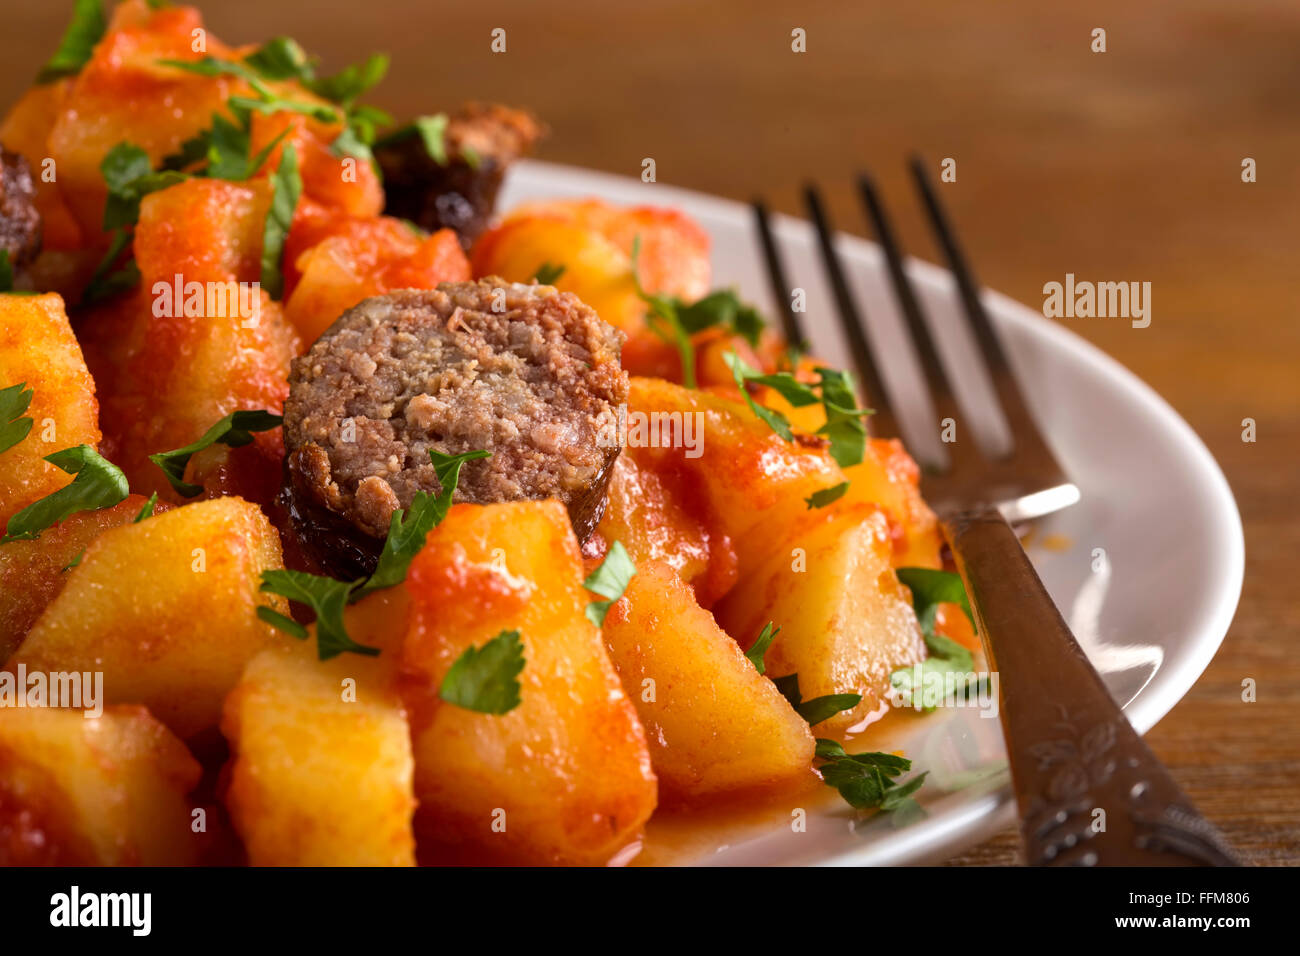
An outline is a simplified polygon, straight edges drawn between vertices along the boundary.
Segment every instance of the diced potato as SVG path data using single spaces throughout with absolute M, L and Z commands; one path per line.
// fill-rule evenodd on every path
M 130 0 L 116 8 L 108 30 L 89 61 L 71 83 L 48 137 L 49 155 L 56 161 L 57 183 L 85 236 L 99 236 L 107 190 L 99 166 L 108 151 L 125 140 L 145 149 L 155 166 L 166 156 L 177 151 L 181 143 L 209 126 L 213 112 L 223 111 L 229 96 L 251 92 L 245 82 L 232 76 L 205 76 L 160 65 L 162 59 L 199 60 L 202 55 L 193 49 L 195 30 L 203 30 L 202 18 L 194 7 L 166 7 L 150 13 L 142 0 Z M 226 59 L 229 49 L 204 30 L 207 55 Z
M 800 781 L 809 778 L 815 741 L 804 720 L 796 713 L 770 680 L 761 675 L 736 644 L 696 602 L 692 592 L 665 563 L 641 562 L 623 598 L 612 607 L 604 622 L 603 635 L 615 666 L 648 734 L 651 760 L 665 799 L 687 800 L 725 793 L 741 793 Z
M 922 498 L 919 487 L 920 469 L 898 439 L 872 439 L 867 442 L 863 463 L 844 469 L 851 484 L 843 499 L 843 503 L 867 503 L 879 505 L 889 519 L 895 567 L 941 568 L 940 552 L 943 542 L 936 516 Z
M 681 471 L 658 471 L 638 463 L 641 459 L 641 449 L 625 447 L 615 463 L 607 491 L 607 507 L 594 535 L 587 543 L 583 553 L 602 560 L 610 543 L 620 541 L 638 566 L 647 561 L 663 562 L 675 569 L 682 579 L 693 587 L 701 607 L 711 607 L 736 581 L 738 558 L 729 538 L 710 523 L 693 485 L 685 479 Z
M 399 588 L 376 593 L 346 611 L 347 631 L 357 642 L 382 648 L 380 657 L 344 654 L 323 662 L 317 659 L 314 629 L 309 641 L 267 649 L 249 662 L 238 684 L 226 700 L 222 727 L 232 751 L 226 802 L 253 866 L 414 865 L 412 757 L 409 729 L 396 688 L 398 656 L 406 625 L 406 594 Z
M 0 547 L 0 664 L 4 663 L 16 649 L 44 609 L 62 589 L 68 579 L 68 568 L 95 538 L 104 531 L 130 522 L 138 515 L 146 500 L 140 495 L 131 495 L 114 507 L 75 513 L 35 539 L 13 541 Z M 160 511 L 167 506 L 160 502 L 156 505 Z
M 421 239 L 405 223 L 390 217 L 360 219 L 341 216 L 326 207 L 304 202 L 298 211 L 285 253 L 289 281 L 286 314 L 306 343 L 314 342 L 342 313 L 366 298 L 397 289 L 433 289 L 441 282 L 464 281 L 470 277 L 469 264 L 454 232 L 445 229 Z
M 62 865 L 157 866 L 189 865 L 197 862 L 202 836 L 193 830 L 191 806 L 186 797 L 200 779 L 200 768 L 181 742 L 142 707 L 114 707 L 95 719 L 86 719 L 80 710 L 0 708 L 0 835 L 0 866 Z
M 600 864 L 633 842 L 656 804 L 656 788 L 644 732 L 607 656 L 599 631 L 584 616 L 585 605 L 594 598 L 582 588 L 583 572 L 577 544 L 562 504 L 550 500 L 481 506 L 457 505 L 433 532 L 409 571 L 406 587 L 412 598 L 411 628 L 403 649 L 416 764 L 417 833 L 444 854 L 462 853 L 475 862 Z M 438 690 L 453 662 L 470 646 L 481 646 L 507 628 L 520 630 L 526 662 L 520 676 L 521 704 L 503 715 L 477 712 L 439 701 Z
M 819 440 L 786 442 L 739 400 L 685 388 L 655 379 L 632 378 L 629 393 L 629 444 L 637 446 L 637 462 L 659 473 L 681 472 L 699 497 L 712 528 L 730 538 L 739 556 L 741 580 L 778 543 L 792 536 L 800 526 L 819 517 L 804 501 L 814 492 L 841 483 L 845 477 Z M 694 451 L 672 436 L 683 435 L 686 422 L 702 422 L 702 437 Z M 645 414 L 650 436 L 657 434 L 659 447 L 646 447 L 648 440 L 633 433 L 631 419 L 634 414 Z
M 156 281 L 172 286 L 177 273 L 186 281 L 231 280 L 250 282 L 260 279 L 263 229 L 272 196 L 271 184 L 262 178 L 241 184 L 213 179 L 192 179 L 146 196 L 141 203 L 140 220 L 134 239 L 134 250 L 142 277 L 142 287 L 149 291 Z
M 523 204 L 510 212 L 499 226 L 484 233 L 474 246 L 472 261 L 476 276 L 499 275 L 512 281 L 529 282 L 543 264 L 565 267 L 555 287 L 576 294 L 605 320 L 628 335 L 622 354 L 622 365 L 634 374 L 681 379 L 681 364 L 676 348 L 649 331 L 645 321 L 647 308 L 633 282 L 631 253 L 634 240 L 641 240 L 636 270 L 645 291 L 675 295 L 692 302 L 708 293 L 710 271 L 708 238 L 698 225 L 678 211 L 652 207 L 618 207 L 597 199 L 562 199 Z
M 278 413 L 288 392 L 288 368 L 302 344 L 278 305 L 261 289 L 254 301 L 251 287 L 238 285 L 258 278 L 262 226 L 269 197 L 262 182 L 248 186 L 211 180 L 193 180 L 145 197 L 134 245 L 142 276 L 140 292 L 98 311 L 84 326 L 83 345 L 100 390 L 103 425 L 111 455 L 138 492 L 158 491 L 164 499 L 182 503 L 148 455 L 188 445 L 224 416 L 237 409 L 264 409 Z M 214 494 L 236 494 L 268 505 L 279 487 L 283 450 L 279 430 L 257 434 L 253 444 L 237 449 L 217 445 L 193 458 L 187 479 Z M 201 309 L 189 309 L 190 283 L 203 292 Z M 182 296 L 175 294 L 178 275 Z M 256 318 L 248 316 L 257 301 Z
M 247 661 L 277 639 L 275 630 L 255 616 L 262 603 L 286 613 L 285 599 L 259 592 L 261 571 L 282 567 L 278 534 L 255 505 L 237 498 L 222 498 L 187 505 L 136 523 L 107 530 L 94 540 L 58 595 L 42 614 L 7 667 L 26 664 L 28 671 L 103 671 L 106 702 L 142 704 L 183 739 L 218 724 L 224 695 L 236 684 Z
M 33 501 L 48 495 L 69 483 L 73 477 L 42 459 L 55 451 L 82 444 L 97 445 L 100 440 L 95 387 L 59 296 L 53 294 L 34 296 L 0 295 L 0 388 L 26 383 L 34 393 L 26 415 L 34 421 L 32 429 L 23 441 L 0 455 L 0 524 Z
M 296 113 L 278 113 L 270 115 L 254 114 L 250 139 L 250 155 L 257 155 L 268 146 L 288 127 L 292 129 L 270 153 L 257 175 L 265 177 L 277 170 L 285 143 L 294 144 L 303 186 L 303 202 L 318 203 L 340 216 L 368 219 L 379 216 L 384 207 L 384 193 L 378 174 L 371 163 L 351 156 L 337 154 L 331 147 L 342 130 L 342 123 L 327 123 Z M 287 95 L 300 102 L 324 102 L 299 86 Z
M 882 706 L 892 671 L 921 661 L 925 649 L 907 591 L 899 582 L 892 568 L 889 526 L 885 515 L 873 506 L 858 505 L 830 511 L 820 522 L 806 526 L 769 554 L 761 566 L 742 578 L 715 610 L 719 622 L 748 647 L 769 620 L 783 629 L 766 655 L 767 672 L 775 678 L 797 672 L 802 697 L 806 700 L 830 694 L 857 693 L 864 697 L 859 706 L 815 726 L 819 737 L 848 728 Z

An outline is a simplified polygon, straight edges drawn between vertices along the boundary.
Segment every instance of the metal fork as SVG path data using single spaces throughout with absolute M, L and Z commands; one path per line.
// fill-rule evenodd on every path
M 1080 648 L 1031 565 L 1011 524 L 1045 515 L 1077 502 L 1079 494 L 1038 432 L 997 330 L 984 311 L 977 284 L 919 156 L 909 165 L 929 221 L 957 283 L 960 298 L 1014 439 L 1011 449 L 1000 455 L 984 455 L 964 427 L 946 448 L 948 461 L 928 460 L 921 490 L 938 515 L 967 590 L 990 667 L 999 673 L 1000 713 L 1019 814 L 1025 862 L 1031 865 L 1240 865 L 1215 828 L 1199 813 L 1135 731 Z M 896 436 L 897 424 L 860 309 L 849 288 L 825 207 L 816 186 L 808 185 L 804 196 L 855 370 L 876 413 L 871 420 L 874 435 Z M 884 254 L 889 277 L 939 416 L 960 422 L 961 411 L 910 280 L 892 228 L 873 182 L 864 174 L 857 182 L 867 216 Z M 764 203 L 753 204 L 773 294 L 782 307 L 782 327 L 792 343 L 806 340 L 790 305 L 790 290 Z

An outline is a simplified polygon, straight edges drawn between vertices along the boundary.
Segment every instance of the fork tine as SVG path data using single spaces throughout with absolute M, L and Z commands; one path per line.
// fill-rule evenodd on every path
M 860 196 L 885 259 L 891 284 L 917 352 L 935 411 L 940 420 L 948 416 L 960 421 L 960 409 L 938 354 L 928 325 L 922 313 L 912 282 L 905 269 L 902 254 L 893 229 L 872 179 L 867 173 L 863 172 L 857 176 Z M 934 468 L 943 468 L 948 461 L 926 462 Z M 953 457 L 954 448 L 944 450 L 945 457 Z M 964 443 L 957 452 L 967 452 L 969 443 Z M 922 446 L 918 443 L 912 443 L 920 454 Z
M 935 191 L 921 156 L 913 155 L 909 165 L 934 232 L 956 281 L 965 313 L 973 328 L 977 343 L 986 363 L 1011 434 L 1012 445 L 999 457 L 1008 458 L 1017 452 L 1017 444 L 1034 453 L 1051 456 L 1028 409 L 1014 372 L 1009 363 L 1000 337 L 987 315 L 980 297 L 978 284 Z
M 833 234 L 819 193 L 815 185 L 809 184 L 804 189 L 804 198 L 814 226 L 825 271 L 833 291 L 841 326 L 847 338 L 860 385 L 865 390 L 867 403 L 876 410 L 870 418 L 870 429 L 873 435 L 889 437 L 898 435 L 897 423 L 869 344 L 866 338 L 860 312 L 851 294 L 833 240 Z
M 769 214 L 765 203 L 760 199 L 755 199 L 751 204 L 758 230 L 773 298 L 778 303 L 779 315 L 785 340 L 798 348 L 807 348 L 807 339 L 790 301 L 791 291 L 770 224 Z

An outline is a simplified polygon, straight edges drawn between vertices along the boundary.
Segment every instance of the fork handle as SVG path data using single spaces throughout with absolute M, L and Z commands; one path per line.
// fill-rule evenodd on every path
M 1241 865 L 1216 830 L 1196 809 L 1124 716 L 1052 602 L 1013 531 L 995 508 L 945 514 L 942 522 L 967 590 L 991 669 L 998 677 L 1000 713 L 1019 812 L 1025 860 L 1030 865 L 1220 866 Z

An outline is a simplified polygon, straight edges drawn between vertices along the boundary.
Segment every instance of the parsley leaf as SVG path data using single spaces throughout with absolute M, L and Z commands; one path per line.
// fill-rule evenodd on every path
M 637 295 L 650 307 L 646 323 L 657 336 L 676 345 L 680 355 L 683 371 L 683 385 L 696 389 L 694 346 L 690 337 L 695 333 L 717 327 L 742 336 L 752 347 L 757 345 L 765 323 L 755 308 L 741 302 L 734 290 L 717 290 L 692 303 L 675 296 L 648 292 L 642 287 L 639 276 L 640 235 L 632 240 L 631 269 Z
M 533 277 L 539 283 L 545 285 L 553 285 L 566 272 L 566 266 L 553 264 L 548 261 L 541 263 Z
M 435 499 L 438 509 L 435 525 L 445 517 L 451 506 L 454 492 L 458 483 L 461 466 L 468 461 L 491 457 L 492 452 L 485 450 L 477 450 L 455 455 L 446 455 L 434 449 L 428 449 L 441 490 Z
M 952 674 L 969 677 L 965 683 L 958 685 L 958 693 L 967 693 L 978 684 L 979 678 L 973 671 L 974 661 L 972 653 L 962 645 L 933 631 L 939 603 L 957 603 L 974 626 L 974 619 L 961 577 L 953 572 L 923 568 L 909 567 L 896 569 L 899 580 L 911 590 L 916 614 L 929 654 L 924 662 L 892 672 L 890 680 L 904 706 L 913 707 L 916 703 L 915 693 L 923 690 L 923 674 Z M 922 710 L 932 711 L 937 702 L 922 700 Z
M 825 507 L 842 497 L 848 489 L 850 483 L 845 481 L 838 484 L 818 491 L 804 499 L 809 509 Z
M 746 386 L 746 382 L 764 377 L 750 366 L 734 352 L 725 352 L 722 358 L 730 369 L 737 385 L 753 413 L 767 424 L 777 434 L 787 442 L 793 442 L 794 436 L 789 421 L 781 412 L 758 404 L 750 394 Z M 767 376 L 772 379 L 777 376 Z M 789 373 L 777 373 L 783 375 Z
M 298 42 L 292 38 L 282 36 L 271 39 L 245 58 L 243 62 L 252 68 L 261 76 L 267 79 L 276 81 L 295 80 L 307 84 L 315 79 L 315 72 L 311 60 Z
M 132 523 L 140 523 L 153 515 L 158 499 L 158 492 L 153 492 L 137 514 Z
M 610 546 L 603 561 L 583 582 L 585 588 L 607 599 L 588 603 L 585 610 L 586 618 L 598 627 L 602 627 L 611 606 L 621 598 L 637 568 L 620 541 L 615 540 Z
M 386 134 L 375 142 L 375 146 L 386 146 L 419 136 L 426 152 L 438 165 L 445 166 L 449 160 L 446 138 L 446 133 L 449 123 L 449 117 L 443 113 L 420 116 L 410 122 Z
M 44 459 L 66 472 L 75 476 L 72 482 L 20 511 L 9 519 L 5 534 L 0 544 L 19 539 L 36 539 L 41 532 L 78 512 L 113 506 L 125 499 L 129 490 L 127 480 L 122 471 L 88 445 L 81 445 L 52 453 Z
M 125 227 L 119 227 L 112 235 L 108 249 L 96 268 L 82 294 L 82 304 L 91 305 L 126 291 L 138 284 L 141 277 L 139 269 L 133 258 L 128 259 L 119 269 L 112 268 L 132 241 L 131 232 Z
M 830 455 L 843 468 L 861 463 L 865 453 L 866 429 L 862 419 L 874 411 L 857 407 L 849 373 L 821 367 L 815 369 L 820 379 L 816 385 L 799 382 L 791 372 L 764 374 L 750 366 L 734 352 L 728 352 L 722 357 L 732 372 L 734 380 L 752 411 L 786 441 L 793 441 L 793 434 L 788 419 L 779 411 L 759 405 L 748 392 L 747 384 L 752 383 L 773 388 L 795 408 L 821 403 L 825 414 L 825 422 L 816 433 L 828 437 Z
M 262 572 L 261 591 L 280 595 L 310 608 L 315 613 L 318 658 L 323 661 L 347 652 L 370 656 L 379 655 L 380 649 L 354 642 L 346 631 L 343 614 L 353 591 L 362 581 L 343 582 L 327 577 L 291 570 L 271 570 Z M 270 608 L 259 608 L 257 613 L 260 619 L 300 639 L 306 639 L 308 632 L 300 626 L 290 627 L 286 625 L 289 619 Z
M 897 568 L 898 580 L 911 590 L 915 612 L 924 634 L 932 634 L 939 603 L 955 603 L 959 605 L 973 626 L 974 620 L 966 591 L 960 575 L 954 572 L 915 567 Z
M 13 271 L 8 249 L 0 249 L 0 292 L 8 293 L 12 291 L 13 285 Z
M 390 59 L 386 54 L 373 54 L 360 64 L 349 66 L 333 76 L 310 80 L 305 83 L 313 92 L 346 108 L 350 108 L 354 101 L 382 81 L 388 70 Z
M 0 389 L 0 452 L 4 452 L 18 444 L 25 439 L 32 429 L 34 422 L 33 418 L 24 416 L 29 407 L 35 390 L 26 387 L 26 382 Z
M 863 418 L 874 410 L 858 408 L 853 391 L 852 382 L 847 372 L 820 367 L 816 369 L 820 382 L 820 391 L 826 417 L 825 424 L 816 432 L 830 439 L 830 454 L 842 468 L 862 463 L 865 451 L 866 429 Z
M 279 300 L 283 292 L 284 278 L 281 266 L 284 245 L 287 238 L 302 189 L 302 181 L 298 169 L 298 159 L 296 149 L 292 143 L 285 143 L 278 167 L 271 179 L 274 192 L 264 228 L 261 267 L 261 285 L 272 299 Z
M 392 516 L 388 533 L 375 570 L 369 579 L 354 593 L 352 600 L 356 600 L 371 592 L 400 584 L 405 578 L 411 562 L 423 547 L 429 532 L 444 519 L 449 509 L 459 477 L 460 468 L 466 461 L 489 457 L 492 453 L 482 450 L 449 457 L 431 449 L 430 453 L 441 488 L 440 492 L 436 497 L 425 492 L 416 492 L 409 510 L 398 509 Z
M 755 667 L 760 675 L 765 674 L 765 655 L 782 628 L 773 626 L 773 622 L 769 621 L 763 628 L 758 637 L 745 655 Z
M 520 685 L 517 677 L 526 664 L 519 630 L 504 630 L 479 648 L 470 645 L 456 660 L 443 678 L 438 695 L 444 701 L 469 710 L 498 715 L 504 714 L 521 704 Z
M 861 696 L 853 693 L 827 695 L 804 701 L 799 688 L 797 673 L 773 678 L 773 682 L 798 714 L 811 725 L 821 722 L 840 712 L 854 709 L 861 701 Z
M 819 738 L 816 742 L 815 757 L 826 761 L 818 768 L 826 784 L 837 789 L 846 802 L 858 809 L 877 809 L 891 811 L 902 808 L 923 783 L 928 773 L 922 773 L 900 785 L 893 779 L 911 769 L 911 760 L 891 754 L 878 752 L 854 754 L 848 754 L 838 742 Z
M 91 58 L 95 47 L 105 34 L 107 27 L 102 0 L 76 0 L 72 20 L 65 32 L 56 51 L 38 74 L 36 81 L 40 85 L 78 74 Z
M 259 605 L 256 610 L 257 617 L 265 622 L 299 640 L 306 640 L 309 636 L 308 629 L 292 618 L 277 611 L 266 605 Z
M 150 460 L 161 468 L 174 490 L 184 497 L 194 497 L 202 492 L 203 487 L 183 481 L 185 470 L 193 454 L 218 443 L 233 447 L 241 447 L 254 441 L 252 433 L 271 430 L 282 425 L 282 417 L 264 410 L 240 410 L 228 414 L 212 426 L 197 441 L 178 449 L 149 455 Z
M 679 299 L 674 302 L 679 320 L 689 334 L 715 327 L 720 327 L 740 335 L 752 346 L 757 346 L 764 324 L 763 320 L 755 308 L 741 302 L 734 290 L 726 289 L 715 291 L 693 303 L 686 303 Z

